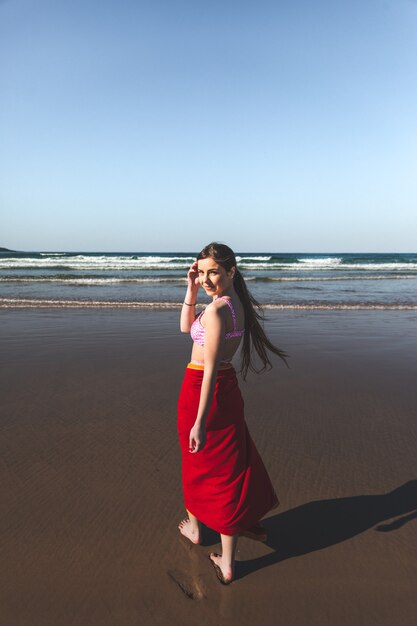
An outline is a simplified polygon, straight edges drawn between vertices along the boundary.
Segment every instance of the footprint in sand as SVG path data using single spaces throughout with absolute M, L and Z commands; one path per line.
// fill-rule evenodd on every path
M 177 584 L 179 588 L 184 594 L 187 598 L 194 600 L 200 600 L 206 597 L 203 583 L 198 576 L 194 578 L 189 576 L 183 572 L 178 571 L 180 570 L 168 570 L 167 573 L 170 578 Z

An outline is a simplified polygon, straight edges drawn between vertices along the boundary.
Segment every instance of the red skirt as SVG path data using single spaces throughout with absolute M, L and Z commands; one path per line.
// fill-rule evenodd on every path
M 206 422 L 206 444 L 200 452 L 193 454 L 189 452 L 189 434 L 197 415 L 204 370 L 187 367 L 180 393 L 178 404 L 178 431 L 182 457 L 182 478 L 185 508 L 211 529 L 226 535 L 234 535 L 248 529 L 279 503 L 278 499 L 261 458 L 251 438 L 244 417 L 244 403 L 239 387 L 235 371 L 232 367 L 218 371 L 213 401 Z

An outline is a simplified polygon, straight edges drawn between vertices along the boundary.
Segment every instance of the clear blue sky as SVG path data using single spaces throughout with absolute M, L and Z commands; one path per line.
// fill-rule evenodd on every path
M 196 250 L 212 239 L 225 241 L 240 251 L 417 251 L 417 4 L 416 0 L 296 0 L 292 1 L 164 0 L 68 0 L 0 0 L 0 245 L 17 249 L 115 251 Z

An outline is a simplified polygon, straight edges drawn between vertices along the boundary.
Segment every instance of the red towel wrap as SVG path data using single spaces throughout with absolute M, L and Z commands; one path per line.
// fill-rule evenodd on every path
M 244 404 L 238 384 L 235 371 L 232 367 L 218 371 L 213 401 L 206 422 L 207 441 L 202 451 L 194 454 L 189 452 L 189 433 L 195 422 L 197 414 L 204 371 L 187 367 L 178 402 L 178 431 L 182 457 L 182 477 L 185 508 L 189 511 L 208 527 L 222 534 L 233 535 L 248 529 L 279 503 L 278 499 L 261 458 L 251 438 L 244 417 Z

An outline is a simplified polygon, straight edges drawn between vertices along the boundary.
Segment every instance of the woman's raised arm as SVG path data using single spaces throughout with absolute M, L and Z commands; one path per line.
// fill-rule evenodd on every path
M 198 290 L 200 285 L 198 279 L 197 262 L 194 262 L 191 266 L 187 274 L 187 290 L 181 311 L 180 324 L 180 331 L 186 333 L 190 332 L 191 326 L 195 318 L 195 307 L 197 299 Z

